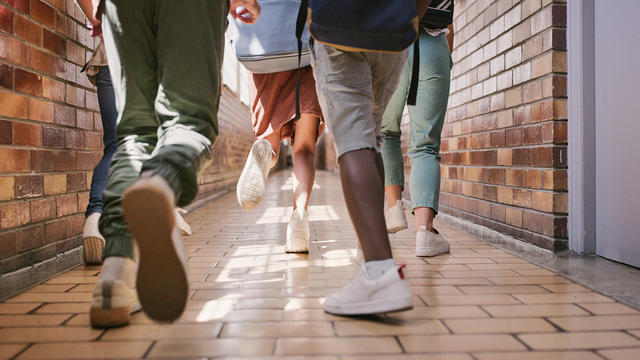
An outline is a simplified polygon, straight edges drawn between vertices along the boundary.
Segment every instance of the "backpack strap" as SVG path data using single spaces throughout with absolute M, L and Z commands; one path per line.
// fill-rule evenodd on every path
M 300 94 L 301 72 L 300 64 L 301 64 L 302 43 L 301 39 L 307 20 L 308 0 L 301 0 L 300 8 L 298 13 L 296 25 L 296 34 L 298 49 L 298 71 L 296 85 L 296 114 L 294 120 L 298 120 L 301 116 L 300 111 Z M 419 81 L 419 59 L 420 55 L 419 46 L 419 33 L 414 44 L 412 75 L 408 96 L 407 105 L 416 105 L 418 79 Z
M 300 97 L 301 75 L 301 66 L 302 42 L 301 38 L 306 24 L 307 18 L 308 0 L 302 0 L 300 6 L 297 18 L 296 27 L 296 34 L 298 50 L 298 68 L 296 84 L 296 92 L 295 96 L 296 106 L 296 112 L 294 120 L 295 121 L 299 119 L 301 115 L 300 112 Z
M 407 105 L 416 105 L 417 89 L 419 78 L 420 53 L 419 46 L 419 35 L 414 44 L 413 55 L 413 61 L 411 81 L 407 101 Z

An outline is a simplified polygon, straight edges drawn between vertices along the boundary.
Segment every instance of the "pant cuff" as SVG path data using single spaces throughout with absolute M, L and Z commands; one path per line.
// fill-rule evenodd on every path
M 175 145 L 168 145 L 162 149 L 160 153 L 145 162 L 142 167 L 141 172 L 149 171 L 164 178 L 170 186 L 174 192 L 178 206 L 186 206 L 194 199 L 198 191 L 197 176 L 198 160 L 197 158 L 199 154 L 185 146 Z
M 429 201 L 422 201 L 420 202 L 412 203 L 412 214 L 414 213 L 416 208 L 425 207 L 433 209 L 435 212 L 437 216 L 438 212 L 438 204 L 437 202 Z
M 388 178 L 390 179 L 385 179 L 385 186 L 396 185 L 401 186 L 404 190 L 404 179 L 400 178 Z
M 115 256 L 118 257 L 126 257 L 134 259 L 133 242 L 132 236 L 128 233 L 114 234 L 105 236 L 106 242 L 105 247 L 103 251 L 102 258 L 103 260 L 109 257 Z

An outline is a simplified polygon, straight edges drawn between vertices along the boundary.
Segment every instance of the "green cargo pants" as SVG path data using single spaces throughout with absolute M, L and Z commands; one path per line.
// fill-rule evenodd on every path
M 104 206 L 99 228 L 106 241 L 103 258 L 114 256 L 133 257 L 133 244 L 122 215 L 121 198 L 124 191 L 137 180 L 142 171 L 151 171 L 165 178 L 176 194 L 177 205 L 182 206 L 192 201 L 197 193 L 197 175 L 212 160 L 211 147 L 218 133 L 217 114 L 221 86 L 220 73 L 223 57 L 228 1 L 224 0 L 107 0 L 102 18 L 105 46 L 116 97 L 116 103 L 119 114 L 117 124 L 118 148 L 113 158 L 103 196 Z

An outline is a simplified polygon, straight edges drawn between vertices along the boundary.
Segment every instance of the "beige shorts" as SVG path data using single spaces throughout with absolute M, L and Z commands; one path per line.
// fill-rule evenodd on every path
M 328 129 L 333 136 L 338 160 L 345 152 L 368 148 L 375 149 L 378 153 L 382 145 L 381 124 L 384 111 L 397 86 L 401 72 L 407 58 L 407 51 L 400 53 L 358 52 L 346 52 L 314 41 L 310 46 L 311 60 L 316 81 L 317 94 Z

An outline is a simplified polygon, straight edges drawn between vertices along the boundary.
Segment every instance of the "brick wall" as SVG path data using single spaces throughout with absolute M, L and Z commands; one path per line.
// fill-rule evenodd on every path
M 567 143 L 566 2 L 558 0 L 456 0 L 454 27 L 455 39 L 452 55 L 454 62 L 448 112 L 441 148 L 442 158 L 441 211 L 489 227 L 545 249 L 558 250 L 566 248 L 567 206 Z
M 203 173 L 199 179 L 199 198 L 220 190 L 235 187 L 237 181 L 243 168 L 248 153 L 254 139 L 249 109 L 225 86 L 221 95 L 218 117 L 220 133 L 213 146 L 213 162 Z
M 0 0 L 0 299 L 19 288 L 42 280 L 81 261 L 79 246 L 93 168 L 102 156 L 102 129 L 95 89 L 80 70 L 97 43 L 84 27 L 84 17 L 72 0 Z M 252 141 L 252 134 L 248 110 L 231 91 L 224 89 L 220 106 L 220 136 L 214 147 L 215 163 L 204 172 L 201 182 L 201 196 L 235 184 Z

